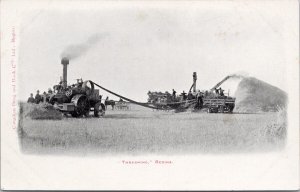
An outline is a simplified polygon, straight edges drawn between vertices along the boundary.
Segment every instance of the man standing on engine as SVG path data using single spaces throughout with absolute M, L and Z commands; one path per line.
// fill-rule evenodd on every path
M 48 88 L 48 93 L 50 96 L 53 92 L 51 88 Z

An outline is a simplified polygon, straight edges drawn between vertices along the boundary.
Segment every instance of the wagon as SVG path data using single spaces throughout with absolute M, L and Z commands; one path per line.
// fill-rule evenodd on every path
M 233 110 L 235 106 L 235 98 L 229 97 L 225 97 L 221 98 L 204 98 L 203 101 L 203 108 L 207 108 L 207 112 L 210 113 L 231 113 Z
M 129 110 L 130 108 L 127 102 L 117 102 L 115 106 L 116 109 L 119 110 Z

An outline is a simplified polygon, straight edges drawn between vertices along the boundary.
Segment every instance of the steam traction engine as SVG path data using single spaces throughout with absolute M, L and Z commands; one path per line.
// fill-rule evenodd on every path
M 89 116 L 90 111 L 93 110 L 95 117 L 103 116 L 105 113 L 105 107 L 103 103 L 100 102 L 102 97 L 99 93 L 99 89 L 94 89 L 94 84 L 91 80 L 85 81 L 81 79 L 77 79 L 77 83 L 70 86 L 67 85 L 67 65 L 69 64 L 69 60 L 66 58 L 61 59 L 61 63 L 63 66 L 63 77 L 60 83 L 54 86 L 54 93 L 50 97 L 49 102 L 57 109 L 65 114 L 70 114 L 75 117 Z

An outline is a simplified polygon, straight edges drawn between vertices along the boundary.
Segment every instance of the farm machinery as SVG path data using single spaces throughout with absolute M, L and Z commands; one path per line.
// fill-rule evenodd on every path
M 205 110 L 209 113 L 231 113 L 235 106 L 235 98 L 228 95 L 226 96 L 221 88 L 219 88 L 221 84 L 231 77 L 230 75 L 226 77 L 212 88 L 208 91 L 202 91 L 196 90 L 197 73 L 195 71 L 193 74 L 193 83 L 188 92 L 189 93 L 183 93 L 179 95 L 176 95 L 176 92 L 172 94 L 168 92 L 163 93 L 161 92 L 148 92 L 148 102 L 157 107 L 163 109 L 174 109 L 179 111 L 184 110 L 189 108 L 193 108 L 196 110 Z
M 103 103 L 101 103 L 102 96 L 99 93 L 99 89 L 95 89 L 94 83 L 90 80 L 84 81 L 81 79 L 77 79 L 77 83 L 67 86 L 67 67 L 70 61 L 66 58 L 61 59 L 61 63 L 63 66 L 63 76 L 59 84 L 53 87 L 54 91 L 50 96 L 48 102 L 52 104 L 56 109 L 60 111 L 66 115 L 70 114 L 72 117 L 76 117 L 89 116 L 91 110 L 93 110 L 95 117 L 103 116 L 105 113 L 105 107 Z
M 218 89 L 218 86 L 219 88 L 221 84 L 231 77 L 232 76 L 227 76 L 221 81 L 208 91 L 203 92 L 205 93 L 200 93 L 202 94 L 201 99 L 202 97 L 203 103 L 202 108 L 207 108 L 207 112 L 210 113 L 218 113 L 218 112 L 222 113 L 227 112 L 231 113 L 233 110 L 235 106 L 235 102 L 236 98 L 229 96 L 229 94 L 226 96 L 221 88 Z M 201 109 L 201 106 L 197 105 L 199 106 L 197 107 Z
M 193 72 L 193 83 L 188 92 L 188 94 L 183 93 L 180 95 L 176 95 L 176 93 L 173 89 L 173 94 L 166 92 L 165 93 L 159 92 L 148 92 L 149 99 L 147 103 L 140 103 L 113 92 L 90 80 L 84 81 L 78 78 L 76 83 L 71 85 L 67 85 L 67 67 L 69 63 L 68 58 L 64 58 L 60 61 L 63 66 L 63 76 L 59 84 L 53 87 L 54 93 L 50 94 L 47 101 L 54 106 L 54 108 L 60 111 L 66 115 L 70 115 L 73 117 L 89 116 L 91 110 L 93 111 L 95 117 L 104 116 L 106 107 L 104 103 L 101 103 L 102 95 L 99 94 L 99 89 L 94 89 L 97 87 L 105 91 L 132 103 L 154 109 L 160 109 L 165 110 L 174 109 L 178 111 L 193 108 L 196 110 L 206 109 L 210 113 L 219 113 L 232 112 L 235 106 L 235 97 L 226 96 L 223 92 L 224 90 L 217 88 L 230 77 L 229 75 L 208 91 L 202 91 L 196 90 L 197 73 Z

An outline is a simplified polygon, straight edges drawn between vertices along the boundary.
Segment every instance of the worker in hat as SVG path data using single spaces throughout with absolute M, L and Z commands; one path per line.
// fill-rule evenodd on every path
M 183 100 L 186 100 L 187 98 L 187 96 L 184 90 L 182 93 Z
M 29 99 L 28 97 L 27 103 L 35 103 L 35 100 L 33 96 L 33 93 L 31 93 Z
M 36 93 L 35 100 L 36 104 L 38 104 L 42 101 L 42 97 L 39 93 L 39 90 L 37 90 L 37 95 Z
M 48 94 L 50 94 L 50 96 L 53 92 L 51 88 L 48 88 Z
M 224 91 L 220 86 L 219 90 L 220 96 L 224 96 Z
M 173 100 L 177 99 L 176 98 L 176 92 L 173 88 L 172 91 Z
M 193 99 L 193 96 L 191 91 L 190 90 L 187 96 L 188 101 L 189 100 Z
M 215 88 L 215 92 L 218 97 L 219 95 L 219 89 Z
M 47 94 L 44 90 L 42 97 L 42 99 L 43 103 L 46 103 L 47 99 Z

